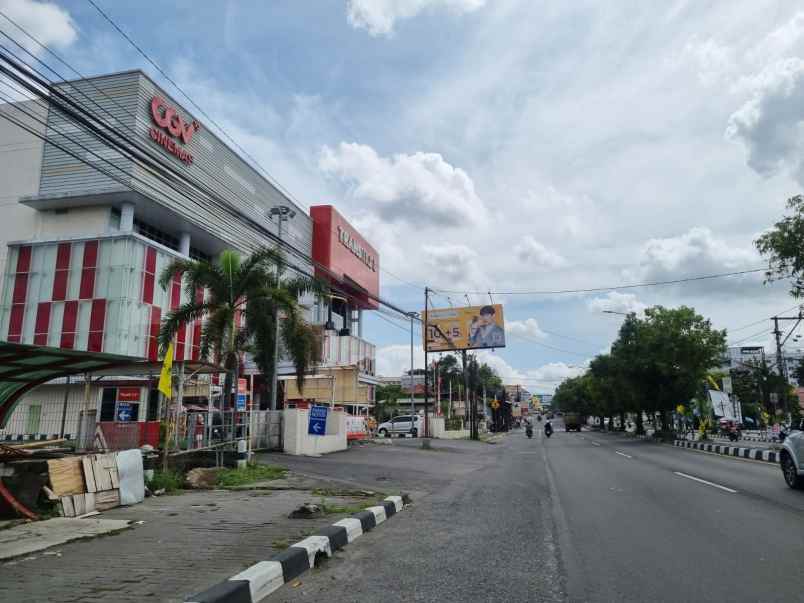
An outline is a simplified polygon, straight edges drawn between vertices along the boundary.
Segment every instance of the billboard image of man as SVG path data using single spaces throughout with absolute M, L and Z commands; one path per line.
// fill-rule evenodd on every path
M 474 318 L 470 327 L 470 338 L 469 343 L 471 347 L 486 348 L 505 347 L 505 341 L 504 330 L 497 324 L 494 306 L 486 305 L 481 308 L 479 316 Z

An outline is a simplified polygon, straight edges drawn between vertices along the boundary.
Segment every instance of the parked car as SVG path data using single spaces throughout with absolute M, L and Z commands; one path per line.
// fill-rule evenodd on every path
M 790 488 L 799 489 L 804 489 L 804 419 L 797 429 L 793 430 L 784 440 L 780 454 L 780 464 L 785 481 Z
M 393 418 L 389 421 L 380 424 L 378 428 L 378 433 L 384 437 L 396 434 L 406 434 L 410 433 L 416 438 L 421 431 L 420 424 L 423 418 L 418 415 L 401 415 Z

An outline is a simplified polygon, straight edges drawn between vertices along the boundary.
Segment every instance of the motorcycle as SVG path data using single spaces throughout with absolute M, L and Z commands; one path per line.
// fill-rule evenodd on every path
M 529 423 L 526 427 L 526 435 L 528 438 L 532 438 L 533 434 L 533 429 L 531 425 Z
M 551 424 L 548 420 L 545 424 L 544 429 L 545 436 L 549 438 L 552 435 L 553 431 L 552 425 Z

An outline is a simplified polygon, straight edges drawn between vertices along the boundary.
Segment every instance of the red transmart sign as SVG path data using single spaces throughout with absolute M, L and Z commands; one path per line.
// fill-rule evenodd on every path
M 200 130 L 200 125 L 197 121 L 185 122 L 175 108 L 171 106 L 160 96 L 153 96 L 151 103 L 151 114 L 153 122 L 157 127 L 150 127 L 149 134 L 151 139 L 187 165 L 193 164 L 193 155 L 185 150 L 182 145 L 189 144 L 195 131 Z

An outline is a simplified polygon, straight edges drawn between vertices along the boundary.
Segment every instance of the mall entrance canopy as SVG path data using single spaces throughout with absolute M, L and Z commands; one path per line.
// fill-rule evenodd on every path
M 160 372 L 162 363 L 124 356 L 95 352 L 88 352 L 41 346 L 0 342 L 0 428 L 4 428 L 14 409 L 23 395 L 39 386 L 55 379 L 81 374 L 90 374 L 94 376 L 131 376 L 154 375 Z M 192 361 L 184 363 L 185 370 L 195 373 L 214 373 L 225 372 L 222 367 L 204 362 Z

